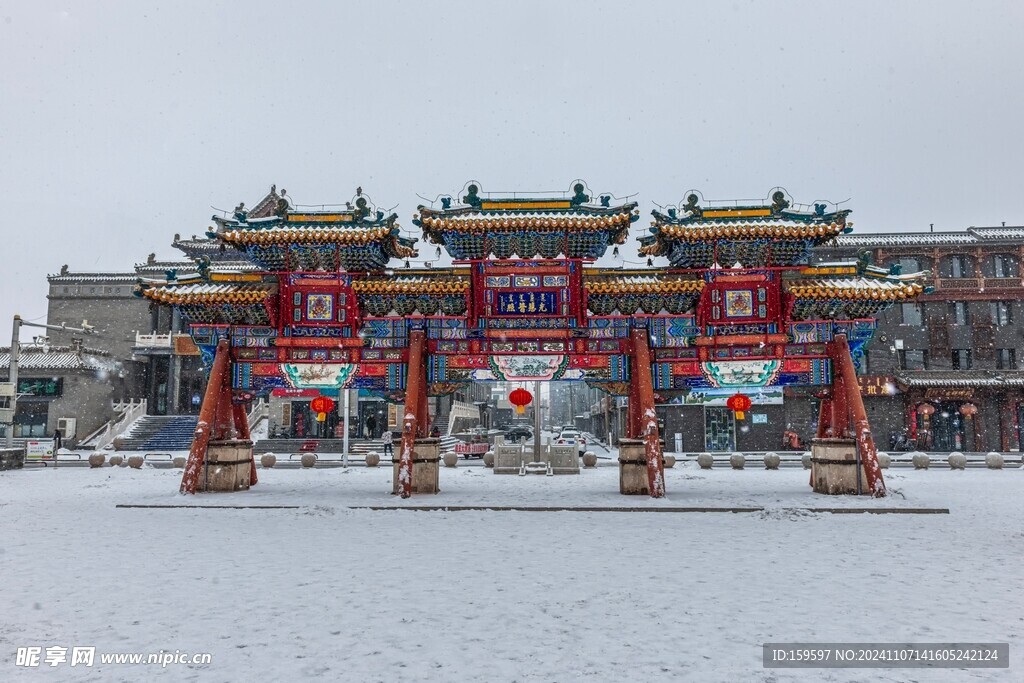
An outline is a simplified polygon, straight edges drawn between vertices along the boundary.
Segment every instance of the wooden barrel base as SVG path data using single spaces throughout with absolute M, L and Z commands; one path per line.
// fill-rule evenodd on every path
M 811 453 L 811 481 L 813 490 L 818 493 L 833 495 L 870 495 L 866 474 L 863 464 L 858 463 L 858 454 L 856 442 L 851 439 L 820 438 L 812 440 Z
M 413 479 L 411 489 L 413 493 L 431 493 L 435 494 L 439 492 L 440 448 L 440 441 L 436 438 L 416 439 L 413 451 Z M 393 494 L 399 495 L 398 476 L 400 461 L 397 455 L 400 450 L 400 441 L 395 450 L 396 455 L 393 466 Z
M 249 440 L 236 440 L 214 441 L 209 442 L 205 463 L 199 478 L 197 491 L 215 491 L 228 492 L 248 490 L 252 484 L 250 480 L 253 457 L 253 442 Z

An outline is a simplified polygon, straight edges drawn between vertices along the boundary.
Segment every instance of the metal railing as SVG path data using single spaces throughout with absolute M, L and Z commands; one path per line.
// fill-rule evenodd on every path
M 172 334 L 159 334 L 155 333 L 147 334 L 142 334 L 137 332 L 135 336 L 135 346 L 143 348 L 148 347 L 153 347 L 170 348 L 172 345 Z
M 269 414 L 269 403 L 264 399 L 261 398 L 253 402 L 252 406 L 248 414 L 248 423 L 251 431 L 262 420 L 268 418 Z

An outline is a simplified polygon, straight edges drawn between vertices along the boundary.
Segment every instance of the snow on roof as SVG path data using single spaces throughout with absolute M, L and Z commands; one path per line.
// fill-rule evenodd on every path
M 48 281 L 52 283 L 134 283 L 138 277 L 133 273 L 64 273 L 55 275 L 48 275 Z
M 899 384 L 910 387 L 975 387 L 1024 386 L 1024 371 L 960 370 L 962 371 L 911 371 L 897 372 L 895 376 Z
M 1019 239 L 1024 238 L 1024 226 L 1003 226 L 999 227 L 992 227 L 970 228 L 970 231 L 983 239 Z
M 839 246 L 867 246 L 922 245 L 969 244 L 979 241 L 975 236 L 966 232 L 959 232 L 955 233 L 899 233 L 842 235 L 837 237 L 835 241 Z
M 840 246 L 935 246 L 965 244 L 975 244 L 981 242 L 1011 240 L 1018 240 L 1024 238 L 1024 226 L 999 226 L 995 227 L 971 227 L 963 231 L 861 234 L 841 235 L 836 238 L 836 244 Z
M 26 344 L 21 347 L 18 364 L 20 370 L 91 370 L 110 369 L 114 364 L 106 351 L 88 348 L 75 349 L 69 346 L 41 346 Z M 10 347 L 0 349 L 0 368 L 8 369 L 10 365 Z

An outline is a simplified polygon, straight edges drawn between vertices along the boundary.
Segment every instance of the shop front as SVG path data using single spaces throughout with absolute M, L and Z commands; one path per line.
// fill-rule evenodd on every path
M 956 374 L 920 372 L 899 377 L 898 381 L 906 391 L 906 421 L 911 443 L 919 450 L 945 451 L 1015 451 L 1021 448 L 1021 422 L 1024 416 L 1018 384 L 1024 379 L 1019 372 L 965 371 Z
M 738 393 L 737 388 L 693 390 L 684 396 L 675 397 L 668 403 L 657 406 L 659 414 L 664 416 L 664 433 L 667 449 L 688 452 L 726 452 L 738 450 L 763 451 L 783 448 L 783 435 L 787 431 L 782 387 L 750 387 L 742 389 L 743 394 L 750 398 L 751 405 L 741 418 L 726 405 L 730 397 Z

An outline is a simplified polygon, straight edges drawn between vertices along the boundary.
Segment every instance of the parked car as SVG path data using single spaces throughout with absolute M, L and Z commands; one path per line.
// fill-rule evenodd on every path
M 518 443 L 522 438 L 526 438 L 528 440 L 533 439 L 533 431 L 528 427 L 520 425 L 509 428 L 505 433 L 505 441 L 512 443 Z
M 586 440 L 578 430 L 573 428 L 571 429 L 563 429 L 555 441 L 556 445 L 566 445 L 577 444 L 579 448 L 580 456 L 586 451 Z

